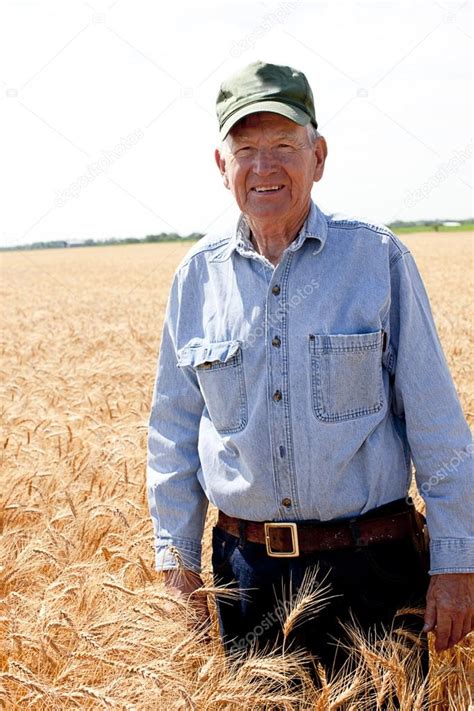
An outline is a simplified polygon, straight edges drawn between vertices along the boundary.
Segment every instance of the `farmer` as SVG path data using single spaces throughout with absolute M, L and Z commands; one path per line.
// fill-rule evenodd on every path
M 187 595 L 201 586 L 201 540 L 209 500 L 220 511 L 213 532 L 213 569 L 216 582 L 235 584 L 246 591 L 236 600 L 217 599 L 220 629 L 227 650 L 283 643 L 281 610 L 288 611 L 306 571 L 313 571 L 318 585 L 330 585 L 330 598 L 320 614 L 296 628 L 288 644 L 302 645 L 329 666 L 334 660 L 334 641 L 344 635 L 339 623 L 353 616 L 366 631 L 403 623 L 420 633 L 434 630 L 438 652 L 455 645 L 472 629 L 474 577 L 471 494 L 472 439 L 439 341 L 422 281 L 411 252 L 389 229 L 352 219 L 338 219 L 323 213 L 311 199 L 311 187 L 322 178 L 327 154 L 326 140 L 318 133 L 312 91 L 304 74 L 290 67 L 254 62 L 223 82 L 216 102 L 221 144 L 214 156 L 225 187 L 230 190 L 242 214 L 230 230 L 204 236 L 185 256 L 175 274 L 166 311 L 149 425 L 148 481 L 149 503 L 155 534 L 156 564 L 170 586 Z M 414 461 L 418 489 L 425 502 L 430 542 L 429 565 L 422 519 L 407 496 Z M 398 609 L 426 604 L 425 616 L 393 617 Z M 202 597 L 193 596 L 201 618 L 208 614 Z

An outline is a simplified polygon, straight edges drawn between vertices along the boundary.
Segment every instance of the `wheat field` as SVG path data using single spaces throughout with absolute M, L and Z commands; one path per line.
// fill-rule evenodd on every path
M 0 613 L 0 703 L 4 709 L 39 709 L 111 708 L 131 710 L 174 709 L 214 710 L 219 709 L 467 709 L 469 705 L 469 643 L 439 656 L 432 652 L 430 677 L 422 682 L 416 667 L 416 647 L 397 633 L 380 640 L 365 640 L 353 630 L 354 669 L 331 680 L 320 669 L 320 687 L 313 686 L 303 657 L 279 652 L 226 661 L 220 646 L 214 617 L 210 631 L 193 628 L 191 607 L 164 589 L 153 569 L 152 533 L 145 495 L 145 472 L 147 424 L 164 310 L 174 268 L 191 245 L 169 243 L 3 253 L 1 286 L 3 326 L 1 373 L 2 435 Z M 474 421 L 470 357 L 473 350 L 472 317 L 472 242 L 468 233 L 406 235 L 401 239 L 413 251 L 429 293 L 437 326 L 468 422 Z M 215 511 L 211 511 L 206 529 L 204 588 L 212 609 L 213 591 L 210 570 L 209 532 Z

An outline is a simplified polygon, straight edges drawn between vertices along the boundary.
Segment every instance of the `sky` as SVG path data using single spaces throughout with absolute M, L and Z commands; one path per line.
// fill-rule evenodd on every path
M 75 240 L 138 237 L 165 232 L 188 233 L 214 231 L 238 214 L 232 195 L 223 186 L 213 156 L 218 143 L 215 101 L 221 80 L 255 59 L 292 66 L 306 73 L 313 90 L 319 129 L 329 143 L 324 178 L 313 187 L 313 198 L 324 212 L 350 215 L 378 223 L 422 219 L 460 219 L 472 216 L 472 31 L 470 3 L 459 0 L 295 0 L 268 2 L 253 0 L 195 2 L 143 0 L 44 1 L 4 0 L 0 8 L 0 181 L 1 185 L 0 244 L 6 246 L 48 240 Z

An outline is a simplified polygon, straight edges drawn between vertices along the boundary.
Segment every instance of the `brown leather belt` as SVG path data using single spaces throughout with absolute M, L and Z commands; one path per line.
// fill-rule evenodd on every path
M 265 545 L 268 555 L 275 557 L 295 557 L 301 554 L 354 547 L 367 546 L 372 544 L 409 538 L 420 539 L 424 518 L 411 505 L 405 510 L 387 515 L 364 515 L 360 517 L 329 522 L 255 522 L 231 517 L 220 511 L 216 525 L 232 535 L 248 541 Z

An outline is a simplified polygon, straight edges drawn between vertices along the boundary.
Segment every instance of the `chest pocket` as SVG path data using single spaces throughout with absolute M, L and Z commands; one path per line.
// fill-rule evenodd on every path
M 383 331 L 345 335 L 333 334 L 310 335 L 309 339 L 311 371 L 312 403 L 313 412 L 317 419 L 327 422 L 335 422 L 353 419 L 375 413 L 383 407 L 384 401 L 382 366 L 382 353 Z
M 212 342 L 205 341 L 191 342 L 178 351 L 178 366 L 183 367 L 188 366 L 194 369 L 210 418 L 218 432 L 223 433 L 238 432 L 246 427 L 248 416 L 248 409 L 242 358 L 242 351 L 240 342 L 236 340 Z

